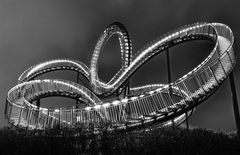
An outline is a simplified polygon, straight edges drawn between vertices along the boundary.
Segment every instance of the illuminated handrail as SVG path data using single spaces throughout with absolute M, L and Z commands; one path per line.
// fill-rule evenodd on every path
M 107 94 L 111 93 L 117 89 L 118 89 L 120 85 L 125 82 L 127 78 L 132 75 L 135 70 L 137 69 L 145 62 L 155 55 L 161 52 L 165 49 L 171 46 L 171 44 L 167 44 L 165 43 L 180 37 L 188 37 L 188 35 L 192 35 L 195 33 L 203 35 L 206 37 L 211 37 L 215 42 L 216 38 L 216 35 L 214 30 L 209 23 L 199 24 L 198 23 L 184 27 L 180 30 L 176 30 L 170 34 L 167 34 L 160 38 L 155 41 L 145 48 L 141 50 L 135 55 L 133 64 L 132 62 L 130 67 L 125 66 L 130 62 L 126 62 L 121 66 L 123 66 L 115 76 L 107 83 L 105 83 L 99 79 L 93 77 L 94 72 L 97 71 L 97 62 L 99 53 L 105 41 L 115 33 L 119 34 L 126 42 L 130 42 L 127 36 L 127 33 L 122 30 L 116 29 L 119 27 L 113 27 L 115 28 L 110 27 L 103 33 L 102 38 L 100 38 L 98 43 L 96 47 L 97 49 L 94 54 L 91 62 L 91 66 L 90 70 L 93 70 L 88 74 L 89 69 L 85 66 L 80 63 L 75 62 L 74 63 L 78 64 L 80 71 L 84 72 L 84 76 L 88 79 L 90 74 L 92 79 L 90 83 L 93 87 L 93 91 L 98 94 L 102 92 Z M 55 60 L 43 63 L 42 63 L 31 68 L 24 73 L 29 76 L 33 73 L 38 71 L 38 68 L 43 68 L 42 66 L 46 67 L 46 69 L 51 68 L 46 64 L 53 64 L 53 62 L 58 62 L 60 65 L 65 65 L 60 63 L 68 62 L 70 65 L 74 62 L 64 60 Z M 128 45 L 124 48 L 122 48 L 123 44 L 120 40 L 122 52 L 127 58 L 122 57 L 122 60 L 127 60 L 129 51 L 130 53 L 130 45 L 126 43 L 123 43 Z M 205 61 L 194 69 L 200 68 L 203 63 L 206 63 L 209 58 L 214 54 L 214 50 Z M 18 79 L 23 79 L 24 74 Z M 189 38 L 192 39 L 199 39 L 197 38 Z M 144 54 L 146 56 L 140 56 Z M 139 57 L 142 57 L 140 61 Z M 128 50 L 123 50 L 126 48 Z M 122 35 L 125 34 L 126 36 Z M 192 72 L 188 73 L 191 74 Z
M 40 75 L 50 71 L 59 70 L 65 70 L 63 69 L 69 70 L 73 70 L 78 72 L 82 74 L 85 78 L 89 79 L 89 68 L 83 63 L 79 61 L 67 59 L 57 59 L 49 61 L 48 61 L 32 66 L 26 70 L 20 75 L 18 79 L 18 83 L 20 83 L 28 81 Z

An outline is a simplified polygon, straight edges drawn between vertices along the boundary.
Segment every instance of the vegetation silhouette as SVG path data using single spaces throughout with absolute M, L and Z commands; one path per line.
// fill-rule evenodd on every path
M 103 128 L 97 134 L 91 131 L 84 131 L 80 129 L 74 129 L 74 130 L 67 128 L 61 129 L 57 128 L 44 130 L 32 130 L 32 131 L 16 127 L 5 127 L 0 130 L 0 146 L 1 154 L 78 154 L 217 154 L 224 154 L 228 153 L 233 154 L 238 154 L 240 151 L 240 139 L 237 138 L 236 134 L 227 134 L 222 132 L 216 133 L 210 130 L 204 129 L 192 129 L 188 131 L 185 129 L 178 127 L 173 128 L 169 127 L 160 128 L 156 126 L 127 132 L 110 132 Z

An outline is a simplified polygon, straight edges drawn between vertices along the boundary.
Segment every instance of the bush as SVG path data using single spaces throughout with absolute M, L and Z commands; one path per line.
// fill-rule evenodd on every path
M 69 129 L 48 129 L 44 131 L 37 130 L 35 131 L 30 131 L 23 129 L 12 127 L 5 127 L 0 130 L 0 146 L 1 154 L 75 154 L 224 154 L 228 153 L 232 154 L 236 154 L 240 152 L 240 140 L 234 135 L 229 136 L 229 135 L 222 133 L 215 133 L 212 131 L 204 129 L 193 129 L 188 132 L 186 129 L 178 128 L 160 128 L 154 127 L 146 129 L 124 132 L 116 131 L 118 132 L 110 132 L 103 130 L 100 133 L 96 134 L 78 129 L 73 130 Z

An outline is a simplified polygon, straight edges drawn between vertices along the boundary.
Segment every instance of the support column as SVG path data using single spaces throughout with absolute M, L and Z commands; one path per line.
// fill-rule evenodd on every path
M 40 112 L 40 99 L 38 99 L 36 100 L 37 112 L 37 117 L 36 128 L 37 130 L 39 126 Z
M 40 99 L 37 99 L 36 101 L 36 105 L 38 108 L 39 110 L 40 104 Z
M 76 99 L 76 109 L 80 108 L 79 107 L 79 101 L 77 97 Z M 79 75 L 80 77 L 79 72 L 77 72 L 77 78 L 76 81 L 78 85 L 79 83 Z
M 36 105 L 39 111 L 40 107 L 40 99 L 39 97 L 36 101 Z M 33 80 L 35 80 L 34 77 Z
M 230 86 L 231 90 L 232 100 L 234 112 L 236 127 L 237 131 L 237 135 L 240 139 L 240 119 L 239 110 L 237 96 L 235 84 L 233 71 L 232 71 L 229 76 Z
M 189 135 L 189 128 L 188 117 L 188 113 L 186 111 L 185 115 L 186 119 L 186 124 L 187 132 Z
M 127 110 L 126 105 L 127 104 L 123 104 L 123 107 L 121 107 L 121 113 L 120 117 L 121 116 L 123 120 L 130 115 L 131 115 L 131 112 L 129 107 Z M 124 98 L 130 94 L 130 79 L 128 79 L 125 85 L 125 87 L 123 91 L 123 98 Z M 129 50 L 130 49 L 128 53 L 128 57 L 127 59 L 128 63 L 127 61 L 127 66 L 124 65 L 126 64 L 123 64 L 125 68 L 125 69 L 130 65 L 131 61 L 131 53 L 132 49 L 130 44 Z M 121 99 L 122 97 L 118 95 Z M 126 60 L 125 58 L 124 62 Z
M 126 84 L 123 97 L 125 98 L 128 94 L 129 96 L 130 90 L 130 84 L 129 79 Z
M 167 69 L 168 81 L 169 85 L 172 81 L 171 78 L 172 80 L 171 74 L 171 70 L 170 59 L 169 50 L 167 47 L 166 51 L 166 55 L 167 65 Z M 172 127 L 175 128 L 175 126 L 174 117 L 171 121 L 172 123 Z M 169 89 L 170 93 L 170 97 L 171 95 L 171 88 Z
M 58 115 L 59 123 L 58 121 L 59 125 L 59 129 L 61 129 L 61 114 L 62 108 L 59 108 L 59 117 Z
M 168 79 L 168 83 L 171 83 L 171 77 L 172 79 L 171 74 L 171 69 L 170 62 L 169 49 L 166 49 L 166 53 L 167 65 L 167 69 Z

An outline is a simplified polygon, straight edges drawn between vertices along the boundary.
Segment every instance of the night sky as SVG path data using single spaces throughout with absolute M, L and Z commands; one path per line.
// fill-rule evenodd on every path
M 27 68 L 37 63 L 48 60 L 59 58 L 77 59 L 85 63 L 89 66 L 92 52 L 99 36 L 106 26 L 116 21 L 122 22 L 128 29 L 133 45 L 133 53 L 135 53 L 143 47 L 158 37 L 171 30 L 183 25 L 198 22 L 218 22 L 227 24 L 233 31 L 235 38 L 235 43 L 234 48 L 238 58 L 239 41 L 240 35 L 240 9 L 239 11 L 240 2 L 236 0 L 180 0 L 170 0 L 166 1 L 160 0 L 150 0 L 146 1 L 132 0 L 103 0 L 99 1 L 61 0 L 43 0 L 39 1 L 29 0 L 20 1 L 16 0 L 0 0 L 0 92 L 0 127 L 7 125 L 7 122 L 4 118 L 4 110 L 6 97 L 8 90 L 16 84 L 18 76 Z M 217 131 L 223 130 L 228 131 L 234 131 L 235 127 L 228 79 L 217 92 L 196 109 L 190 120 L 190 125 L 194 127 L 208 128 Z M 173 79 L 179 78 L 199 64 L 211 51 L 212 45 L 205 41 L 193 41 L 170 49 Z M 167 83 L 166 64 L 164 53 L 154 58 L 136 73 L 130 81 L 131 86 L 141 85 L 151 83 Z M 106 46 L 105 50 L 101 53 L 99 66 L 100 78 L 107 80 L 113 76 L 120 67 L 120 50 L 115 37 L 113 37 Z M 59 77 L 72 80 L 76 78 L 74 73 L 68 72 L 60 72 L 55 75 L 51 73 L 49 77 Z M 234 71 L 238 96 L 240 101 L 240 94 L 239 65 L 238 63 Z M 64 99 L 61 101 L 69 101 Z

